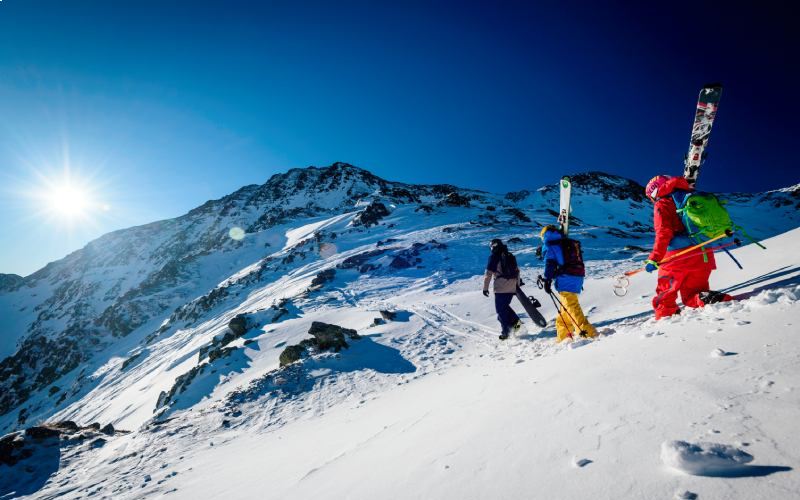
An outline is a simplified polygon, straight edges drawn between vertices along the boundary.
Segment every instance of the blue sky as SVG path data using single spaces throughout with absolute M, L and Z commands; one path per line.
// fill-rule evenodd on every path
M 83 1 L 3 0 L 0 6 L 0 271 L 26 275 L 108 231 L 183 214 L 191 208 L 292 167 L 347 161 L 394 180 L 422 183 L 449 183 L 501 192 L 548 183 L 565 173 L 599 169 L 644 181 L 658 173 L 680 173 L 698 88 L 710 80 L 726 84 L 701 183 L 704 189 L 719 191 L 760 191 L 800 182 L 797 149 L 797 46 L 788 15 L 777 8 L 735 9 L 702 2 L 664 7 L 591 2 L 261 2 Z M 88 224 L 47 217 L 31 194 L 60 176 L 67 164 L 73 177 L 93 187 L 92 198 L 104 207 Z

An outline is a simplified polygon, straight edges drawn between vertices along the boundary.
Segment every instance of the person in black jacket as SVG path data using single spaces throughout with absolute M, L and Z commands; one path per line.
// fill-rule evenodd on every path
M 499 337 L 502 341 L 507 339 L 511 330 L 517 331 L 522 324 L 519 318 L 510 306 L 511 301 L 515 295 L 519 282 L 519 269 L 515 263 L 515 259 L 509 254 L 507 246 L 499 239 L 493 239 L 490 244 L 491 252 L 486 268 L 483 287 L 483 295 L 489 297 L 489 285 L 494 279 L 495 306 L 498 320 L 501 325 L 501 333 Z M 503 269 L 503 262 L 511 269 Z

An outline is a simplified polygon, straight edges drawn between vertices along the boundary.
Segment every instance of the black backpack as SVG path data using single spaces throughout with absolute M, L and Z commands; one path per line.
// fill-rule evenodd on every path
M 506 251 L 501 253 L 499 261 L 502 272 L 499 277 L 506 279 L 514 279 L 518 278 L 519 274 L 519 269 L 516 258 L 512 253 Z
M 585 277 L 585 269 L 582 252 L 581 245 L 579 241 L 567 238 L 561 238 L 560 243 L 564 260 L 564 264 L 558 268 L 558 273 L 567 275 Z

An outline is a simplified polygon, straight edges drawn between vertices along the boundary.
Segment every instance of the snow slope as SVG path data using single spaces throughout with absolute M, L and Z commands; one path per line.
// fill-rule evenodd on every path
M 604 337 L 584 346 L 555 345 L 552 324 L 541 331 L 529 323 L 527 334 L 500 344 L 492 301 L 479 294 L 487 242 L 496 236 L 509 240 L 531 284 L 541 264 L 533 257 L 530 235 L 553 218 L 554 188 L 503 195 L 429 188 L 403 193 L 410 186 L 386 188 L 373 179 L 347 181 L 363 187 L 352 199 L 328 191 L 319 201 L 337 210 L 298 214 L 263 229 L 249 228 L 243 243 L 202 256 L 191 274 L 204 277 L 185 292 L 187 300 L 101 348 L 77 369 L 53 382 L 71 394 L 55 406 L 48 386 L 28 397 L 29 419 L 113 422 L 115 427 L 134 431 L 95 447 L 62 440 L 60 462 L 44 478 L 34 497 L 108 495 L 117 498 L 147 498 L 167 493 L 180 498 L 279 498 L 287 496 L 334 498 L 531 497 L 575 498 L 666 497 L 689 490 L 707 498 L 792 497 L 798 486 L 796 440 L 790 429 L 797 417 L 798 350 L 791 343 L 796 321 L 800 266 L 794 253 L 800 232 L 796 229 L 767 240 L 768 252 L 749 246 L 733 251 L 746 267 L 742 272 L 722 255 L 711 286 L 743 296 L 739 302 L 686 312 L 678 319 L 656 323 L 648 318 L 653 276 L 636 275 L 624 299 L 612 294 L 613 276 L 638 265 L 650 243 L 649 210 L 634 182 L 601 174 L 575 178 L 575 234 L 584 242 L 590 277 L 581 301 Z M 758 236 L 781 233 L 798 225 L 795 188 L 784 192 L 733 196 L 731 210 L 737 220 Z M 305 338 L 313 320 L 356 329 L 362 337 L 340 352 L 315 355 L 280 370 L 280 352 Z M 356 225 L 357 210 L 382 200 L 392 209 L 373 227 Z M 673 468 L 739 477 L 735 480 L 677 475 Z M 553 319 L 554 309 L 530 283 L 527 291 L 541 298 L 544 316 Z M 373 326 L 380 309 L 397 312 L 395 320 Z M 779 215 L 760 225 L 753 212 L 768 209 Z M 24 473 L 22 468 L 0 465 L 6 479 Z M 750 463 L 736 463 L 737 448 L 755 457 Z M 0 299 L 23 302 L 24 287 Z M 0 417 L 0 424 L 12 429 L 17 414 Z M 242 335 L 231 335 L 238 320 L 247 325 Z M 277 198 L 301 205 L 300 197 L 288 194 Z M 14 488 L 0 481 L 0 497 Z
M 522 498 L 545 496 L 553 498 L 663 498 L 688 491 L 704 498 L 793 498 L 800 487 L 800 439 L 793 430 L 800 411 L 800 349 L 796 342 L 800 280 L 800 260 L 792 250 L 800 241 L 800 229 L 766 241 L 770 254 L 752 246 L 736 251 L 747 270 L 741 272 L 723 259 L 713 283 L 741 295 L 741 301 L 685 312 L 680 318 L 656 323 L 650 319 L 644 300 L 622 300 L 612 295 L 608 277 L 587 283 L 587 304 L 605 336 L 578 349 L 553 345 L 552 330 L 499 344 L 487 332 L 496 328 L 486 300 L 476 292 L 477 276 L 456 284 L 450 289 L 393 298 L 390 302 L 403 308 L 416 302 L 420 318 L 437 329 L 434 339 L 417 330 L 418 340 L 458 345 L 458 351 L 425 350 L 446 360 L 443 368 L 423 376 L 398 370 L 391 384 L 374 384 L 368 372 L 336 388 L 349 392 L 344 398 L 323 390 L 293 407 L 280 426 L 270 426 L 253 406 L 238 417 L 216 411 L 202 411 L 116 439 L 103 449 L 53 476 L 40 496 L 97 488 L 118 498 L 144 498 L 172 491 L 175 498 L 315 498 Z M 754 462 L 735 472 L 736 480 L 678 474 L 661 461 L 661 444 L 671 440 L 710 441 L 736 447 L 754 455 Z M 647 291 L 654 284 L 648 275 L 632 285 L 631 294 Z M 356 322 L 359 315 L 351 312 L 336 319 Z M 375 332 L 376 343 L 389 332 Z M 727 356 L 713 355 L 721 347 Z

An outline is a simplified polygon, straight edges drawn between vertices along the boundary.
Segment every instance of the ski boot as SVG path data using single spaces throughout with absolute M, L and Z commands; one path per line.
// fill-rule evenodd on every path
M 711 304 L 733 300 L 731 296 L 722 292 L 709 290 L 709 291 L 700 292 L 698 296 L 703 304 Z

